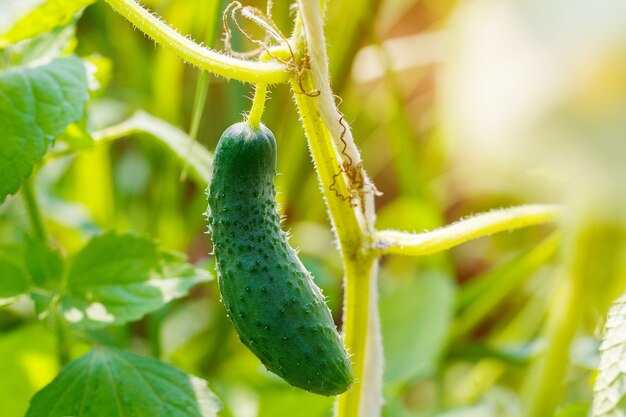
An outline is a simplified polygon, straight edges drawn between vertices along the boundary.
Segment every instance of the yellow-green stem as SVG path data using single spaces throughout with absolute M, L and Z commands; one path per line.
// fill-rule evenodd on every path
M 21 191 L 33 229 L 35 238 L 40 241 L 45 245 L 48 245 L 48 238 L 37 199 L 33 189 L 32 178 L 23 182 Z M 56 336 L 58 362 L 61 367 L 68 363 L 70 359 L 69 346 L 67 335 L 67 324 L 62 316 L 57 297 L 51 303 L 50 312 L 53 326 Z
M 22 196 L 28 213 L 35 237 L 45 243 L 47 242 L 47 236 L 42 216 L 32 185 L 32 178 L 23 182 L 21 192 L 22 190 Z
M 541 417 L 552 416 L 556 407 L 562 398 L 564 387 L 564 380 L 569 362 L 569 350 L 581 320 L 581 305 L 585 302 L 581 286 L 572 279 L 564 279 L 558 287 L 559 294 L 558 301 L 554 303 L 550 312 L 552 316 L 549 322 L 547 349 L 543 356 L 531 371 L 528 388 L 528 395 L 526 417 Z
M 366 349 L 368 337 L 368 318 L 378 311 L 369 311 L 369 301 L 371 290 L 371 270 L 375 257 L 371 257 L 371 252 L 364 250 L 367 246 L 366 237 L 353 206 L 346 197 L 350 195 L 343 175 L 337 175 L 339 164 L 332 142 L 317 109 L 315 98 L 302 93 L 300 83 L 294 79 L 292 84 L 295 100 L 302 119 L 309 145 L 340 247 L 344 265 L 344 319 L 343 324 L 344 342 L 351 356 L 355 380 L 350 390 L 338 397 L 336 417 L 355 417 L 359 415 L 359 406 L 362 393 Z M 312 88 L 309 77 L 305 77 L 301 84 L 305 89 Z
M 285 65 L 275 62 L 257 62 L 234 58 L 220 53 L 209 48 L 203 47 L 177 32 L 164 22 L 142 7 L 133 0 L 105 0 L 109 5 L 157 43 L 168 49 L 189 63 L 224 77 L 247 82 L 273 84 L 288 81 L 289 73 Z
M 296 79 L 292 80 L 292 88 L 296 104 L 299 111 L 321 185 L 322 189 L 339 242 L 342 252 L 358 253 L 363 237 L 363 232 L 358 218 L 351 204 L 350 197 L 350 192 L 344 176 L 340 174 L 340 164 L 326 128 L 321 118 L 315 101 L 315 97 L 311 97 L 301 92 L 301 86 L 305 89 L 313 89 L 309 76 L 304 76 L 300 84 Z
M 424 256 L 449 249 L 471 240 L 497 233 L 555 221 L 559 216 L 561 208 L 555 205 L 541 204 L 531 204 L 509 208 L 493 210 L 489 212 L 478 214 L 429 232 L 415 234 L 393 230 L 384 230 L 376 232 L 376 245 L 380 250 L 382 254 L 395 254 L 413 256 Z
M 247 124 L 253 129 L 259 129 L 263 112 L 264 111 L 267 88 L 266 84 L 256 84 L 255 91 L 252 106 L 247 119 Z
M 585 283 L 590 279 L 585 273 L 585 261 L 589 260 L 585 253 L 589 251 L 586 228 L 577 225 L 566 243 L 563 254 L 563 276 L 555 289 L 553 302 L 551 304 L 546 331 L 546 350 L 543 355 L 533 366 L 526 382 L 525 392 L 526 404 L 526 417 L 543 417 L 552 416 L 563 395 L 566 372 L 569 364 L 570 347 L 582 320 L 587 289 Z
M 328 67 L 323 29 L 323 9 L 318 2 L 298 1 L 300 14 L 292 38 L 297 55 L 308 52 L 311 70 L 292 80 L 294 95 L 300 113 L 340 248 L 344 265 L 344 317 L 343 328 L 345 345 L 351 355 L 355 380 L 350 390 L 337 398 L 335 417 L 380 417 L 381 395 L 382 355 L 376 294 L 377 270 L 374 266 L 376 259 L 371 243 L 375 219 L 373 194 L 365 193 L 355 202 L 351 184 L 342 172 L 343 162 L 350 161 L 353 169 L 362 159 L 353 141 L 349 126 L 341 121 L 341 114 L 336 107 L 329 81 Z M 369 181 L 365 172 L 361 170 L 365 182 Z M 342 149 L 341 156 L 337 149 Z
M 370 277 L 375 257 L 360 259 L 348 259 L 344 256 L 345 279 L 344 292 L 344 315 L 343 319 L 344 341 L 346 348 L 351 356 L 353 366 L 354 382 L 350 390 L 341 395 L 337 399 L 335 417 L 357 417 L 361 415 L 361 409 L 363 390 L 367 383 L 365 369 L 368 344 L 368 337 L 378 337 L 374 335 L 369 335 L 369 321 L 372 314 L 378 315 L 377 306 L 370 303 L 370 297 L 372 293 L 372 281 Z M 377 392 L 370 395 L 381 395 Z

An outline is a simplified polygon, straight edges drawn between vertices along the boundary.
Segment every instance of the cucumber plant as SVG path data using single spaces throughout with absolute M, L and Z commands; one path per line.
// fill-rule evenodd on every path
M 383 354 L 378 306 L 378 261 L 384 255 L 422 256 L 440 252 L 481 236 L 555 221 L 563 209 L 553 205 L 528 205 L 488 212 L 430 232 L 414 233 L 376 229 L 375 191 L 344 115 L 338 110 L 330 82 L 324 30 L 325 1 L 297 0 L 292 36 L 283 35 L 268 13 L 239 4 L 226 8 L 255 22 L 273 43 L 259 41 L 262 51 L 256 61 L 221 53 L 181 35 L 133 0 L 105 0 L 107 4 L 156 42 L 201 69 L 226 78 L 256 85 L 255 97 L 248 119 L 225 130 L 213 158 L 202 146 L 187 142 L 187 134 L 144 113 L 90 134 L 100 144 L 140 131 L 157 138 L 175 155 L 184 160 L 198 186 L 210 188 L 208 216 L 222 300 L 241 340 L 269 369 L 296 387 L 336 398 L 334 417 L 377 417 L 381 415 Z M 51 243 L 31 178 L 47 151 L 70 125 L 77 128 L 89 97 L 90 65 L 76 57 L 56 57 L 43 66 L 39 58 L 0 73 L 0 97 L 6 146 L 0 144 L 0 177 L 8 179 L 0 189 L 0 201 L 20 189 L 34 233 L 26 252 L 0 256 L 0 273 L 16 279 L 0 283 L 0 303 L 28 293 L 34 301 L 40 317 L 46 317 L 56 329 L 60 364 L 65 365 L 73 355 L 67 347 L 68 337 L 95 342 L 92 352 L 66 366 L 52 383 L 35 396 L 28 416 L 65 416 L 154 415 L 206 417 L 216 415 L 220 404 L 203 381 L 158 361 L 99 346 L 103 326 L 126 324 L 164 307 L 167 302 L 186 295 L 195 284 L 211 279 L 207 272 L 187 263 L 181 255 L 166 251 L 149 238 L 111 233 L 94 238 L 72 256 L 64 256 Z M 274 181 L 277 150 L 274 135 L 260 122 L 268 86 L 288 83 L 301 119 L 343 264 L 344 292 L 341 336 L 319 289 L 287 240 L 276 209 Z M 561 224 L 568 233 L 563 264 L 570 277 L 552 314 L 547 332 L 549 346 L 528 378 L 527 417 L 551 416 L 558 402 L 568 359 L 565 354 L 583 317 L 575 314 L 585 292 L 583 268 L 570 259 L 582 259 L 591 265 L 599 259 L 582 241 L 597 224 L 578 225 L 572 221 Z M 60 28 L 49 45 L 60 56 L 72 42 L 61 42 L 68 19 L 89 1 L 66 2 L 47 0 L 33 15 L 38 19 L 54 10 L 61 13 L 41 28 Z M 33 25 L 20 23 L 0 38 L 0 46 L 26 40 L 35 35 Z M 550 252 L 531 253 L 522 258 L 522 269 L 543 262 Z M 24 59 L 37 47 L 28 50 L 19 45 L 6 62 Z M 132 395 L 118 396 L 118 389 L 128 389 L 129 380 L 143 387 Z M 467 310 L 484 294 L 469 294 L 462 303 Z M 60 106 L 52 106 L 37 94 L 43 85 L 55 93 L 44 98 Z M 472 311 L 470 328 L 485 316 L 478 307 Z M 31 120 L 23 115 L 38 115 L 39 129 L 29 129 Z M 200 112 L 196 112 L 192 136 L 196 137 Z M 608 255 L 613 262 L 621 255 L 614 249 Z M 80 145 L 60 152 L 82 152 Z M 612 283 L 614 293 L 622 289 L 619 283 Z M 556 250 L 552 239 L 547 246 Z M 179 392 L 169 399 L 170 390 Z M 602 242 L 602 232 L 594 238 Z

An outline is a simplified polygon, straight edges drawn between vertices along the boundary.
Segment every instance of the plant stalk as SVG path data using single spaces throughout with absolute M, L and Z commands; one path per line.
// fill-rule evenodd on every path
M 248 115 L 247 122 L 250 127 L 256 130 L 260 129 L 260 125 L 262 116 L 264 110 L 267 91 L 267 85 L 263 84 L 256 84 L 252 107 Z
M 32 177 L 22 183 L 22 194 L 33 229 L 36 239 L 40 241 L 47 246 L 49 242 L 43 219 L 33 187 L 33 179 Z M 67 325 L 60 311 L 59 306 L 58 296 L 52 300 L 50 307 L 52 325 L 56 334 L 57 350 L 57 356 L 59 364 L 62 367 L 70 361 L 70 354 L 67 333 Z
M 337 108 L 329 82 L 328 67 L 322 21 L 322 10 L 319 2 L 298 1 L 300 13 L 292 39 L 298 56 L 308 53 L 311 70 L 292 76 L 292 87 L 294 96 L 302 121 L 342 256 L 344 267 L 344 318 L 343 325 L 344 341 L 353 365 L 354 381 L 351 388 L 337 398 L 335 417 L 380 417 L 382 401 L 382 351 L 378 311 L 377 286 L 377 258 L 371 244 L 375 220 L 374 201 L 374 189 L 362 167 L 360 154 L 353 140 L 350 128 Z M 345 173 L 349 171 L 362 177 L 362 183 L 357 184 Z
M 579 216 L 575 222 L 569 224 L 570 229 L 563 246 L 562 261 L 562 279 L 558 282 L 553 294 L 553 300 L 550 306 L 546 331 L 546 351 L 533 365 L 527 378 L 525 387 L 526 417 L 539 417 L 552 416 L 564 393 L 566 373 L 570 362 L 570 348 L 583 319 L 583 313 L 593 302 L 593 295 L 588 284 L 590 279 L 588 267 L 598 260 L 593 258 L 593 246 L 597 243 L 588 238 L 594 222 L 589 222 L 584 216 Z M 603 277 L 594 277 L 595 280 Z
M 47 243 L 47 235 L 43 219 L 36 196 L 35 195 L 32 184 L 32 179 L 28 179 L 22 183 L 22 195 L 33 230 L 35 237 L 42 242 Z
M 274 84 L 288 81 L 289 73 L 285 65 L 275 62 L 257 62 L 240 59 L 228 56 L 206 47 L 200 45 L 179 33 L 167 24 L 132 0 L 105 0 L 110 6 L 156 42 L 191 64 L 226 78 L 235 79 L 240 81 L 257 83 Z
M 71 358 L 68 334 L 67 324 L 61 313 L 58 301 L 52 303 L 51 311 L 56 338 L 57 348 L 57 357 L 60 367 L 62 367 L 69 363 Z

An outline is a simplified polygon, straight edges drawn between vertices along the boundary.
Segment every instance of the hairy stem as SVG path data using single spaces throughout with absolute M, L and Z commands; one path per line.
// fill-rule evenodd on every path
M 332 222 L 342 250 L 354 253 L 358 252 L 363 233 L 360 220 L 354 211 L 349 199 L 350 192 L 343 176 L 338 174 L 339 164 L 335 150 L 330 141 L 327 129 L 320 118 L 315 99 L 300 92 L 300 85 L 295 79 L 292 84 L 295 100 L 299 111 L 321 185 L 324 196 L 329 209 Z M 309 78 L 306 76 L 302 84 L 306 87 L 311 86 Z
M 105 0 L 109 5 L 157 43 L 161 45 L 191 64 L 226 78 L 247 82 L 273 84 L 288 81 L 289 73 L 285 65 L 275 62 L 255 62 L 231 57 L 200 45 L 182 35 L 148 11 L 132 0 Z
M 247 118 L 247 122 L 250 127 L 258 130 L 260 127 L 261 120 L 264 109 L 267 90 L 267 86 L 264 84 L 256 84 L 252 107 Z
M 496 210 L 466 218 L 450 225 L 428 232 L 416 234 L 391 230 L 384 230 L 376 233 L 376 247 L 384 254 L 395 254 L 413 256 L 424 256 L 452 248 L 468 241 L 496 233 L 555 221 L 560 213 L 559 206 L 536 204 Z
M 337 166 L 337 157 L 328 138 L 328 133 L 316 110 L 315 99 L 299 92 L 299 84 L 294 79 L 293 86 L 295 99 L 299 109 L 316 168 L 342 254 L 344 269 L 344 315 L 343 324 L 344 342 L 351 356 L 354 374 L 354 382 L 351 389 L 338 397 L 336 412 L 336 417 L 360 417 L 359 410 L 362 399 L 377 399 L 381 396 L 377 379 L 365 377 L 380 375 L 381 358 L 370 356 L 379 352 L 374 350 L 366 361 L 368 341 L 372 338 L 372 343 L 379 343 L 379 335 L 369 333 L 370 323 L 376 324 L 378 319 L 377 299 L 371 295 L 376 286 L 376 277 L 375 258 L 366 250 L 365 231 L 361 227 L 356 214 L 349 200 L 342 199 L 339 193 L 348 193 L 346 184 L 339 182 L 333 169 Z M 369 415 L 378 416 L 380 402 L 369 409 Z M 364 388 L 370 385 L 376 386 L 376 392 L 365 393 Z
M 316 101 L 320 116 L 331 134 L 331 139 L 340 150 L 343 161 L 355 166 L 361 162 L 361 156 L 354 142 L 350 128 L 345 121 L 340 122 L 343 118 L 335 103 L 335 97 L 328 80 L 330 79 L 323 26 L 322 12 L 319 2 L 298 0 L 298 4 L 300 9 L 307 48 L 310 60 L 310 72 L 315 91 L 319 93 Z
M 300 13 L 292 39 L 300 57 L 307 53 L 311 69 L 293 77 L 292 86 L 296 103 L 298 107 L 340 248 L 344 265 L 344 314 L 343 329 L 345 345 L 351 355 L 354 373 L 354 382 L 350 390 L 337 398 L 335 417 L 380 417 L 382 401 L 382 355 L 377 294 L 377 260 L 371 244 L 375 221 L 374 198 L 374 188 L 362 167 L 360 154 L 353 140 L 350 128 L 337 108 L 330 85 L 320 2 L 314 1 L 298 1 Z
M 382 340 L 380 334 L 380 324 L 378 308 L 378 293 L 377 288 L 378 262 L 376 258 L 370 257 L 369 259 L 357 260 L 350 262 L 345 262 L 346 269 L 344 295 L 344 342 L 348 351 L 352 356 L 354 382 L 351 389 L 338 397 L 335 412 L 335 417 L 369 417 L 380 416 L 382 401 Z

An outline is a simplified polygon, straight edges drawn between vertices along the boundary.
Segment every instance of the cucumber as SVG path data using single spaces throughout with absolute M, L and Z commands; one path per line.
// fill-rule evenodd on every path
M 280 229 L 280 218 L 276 209 L 274 179 L 276 172 L 276 141 L 271 131 L 264 126 L 254 130 L 244 122 L 231 125 L 222 135 L 216 149 L 208 195 L 209 204 L 208 217 L 216 261 L 222 302 L 242 342 L 258 357 L 268 370 L 278 375 L 294 386 L 322 395 L 337 395 L 349 389 L 353 379 L 352 366 L 320 289 L 288 243 L 286 233 Z

